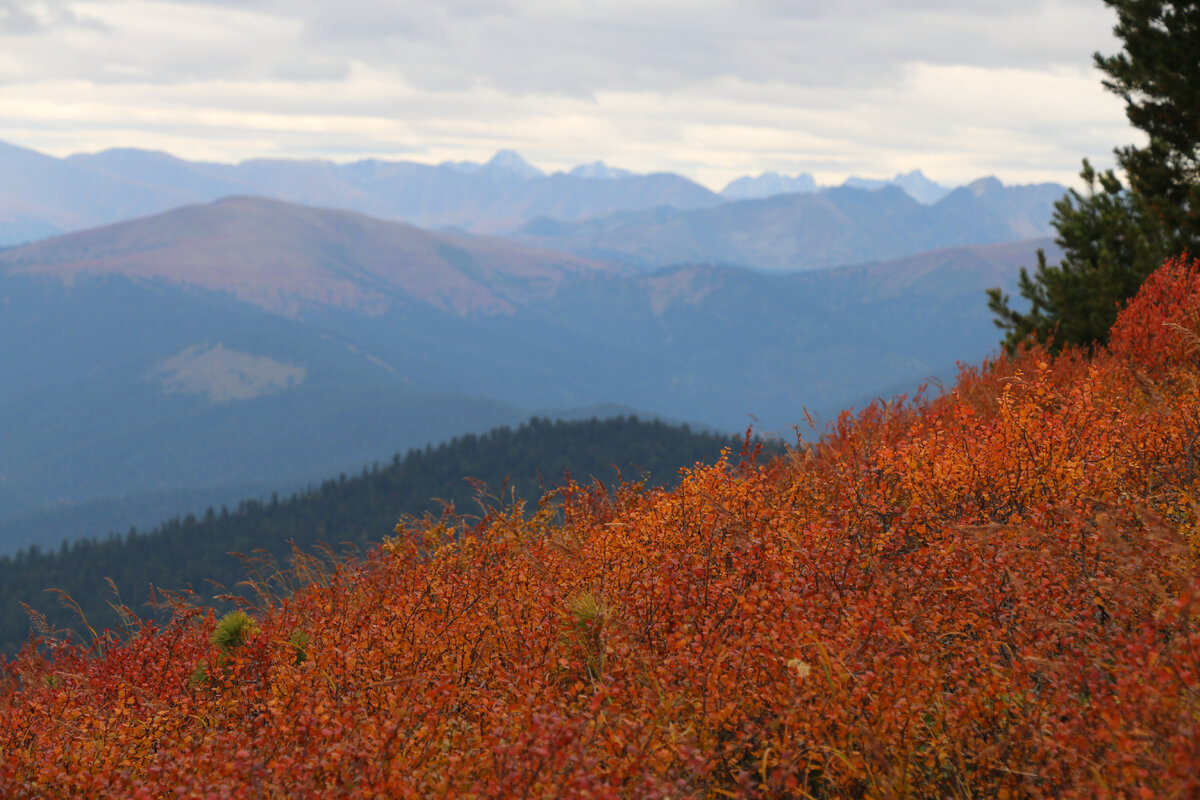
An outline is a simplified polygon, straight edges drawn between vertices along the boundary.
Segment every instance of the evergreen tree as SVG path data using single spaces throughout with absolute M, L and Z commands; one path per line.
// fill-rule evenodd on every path
M 1144 0 L 1105 0 L 1117 9 L 1119 20 L 1114 33 L 1124 41 L 1124 51 L 1108 58 L 1095 55 L 1096 65 L 1110 77 L 1103 85 L 1124 99 L 1129 122 L 1149 135 L 1149 145 L 1143 148 L 1129 146 L 1116 150 L 1118 163 L 1125 170 L 1133 192 L 1145 199 L 1149 218 L 1160 227 L 1170 254 L 1186 249 L 1194 253 L 1200 241 L 1200 3 L 1148 2 Z
M 1128 119 L 1150 137 L 1147 146 L 1115 149 L 1117 162 L 1130 183 L 1125 188 L 1112 170 L 1097 174 L 1085 159 L 1081 175 L 1088 187 L 1086 195 L 1073 190 L 1056 204 L 1053 221 L 1064 256 L 1060 265 L 1049 266 L 1041 250 L 1034 275 L 1022 268 L 1018 291 L 1031 304 L 1028 312 L 1015 311 L 999 288 L 987 292 L 997 326 L 1006 331 L 1005 345 L 1010 353 L 1027 337 L 1050 342 L 1053 349 L 1105 341 L 1121 303 L 1133 295 L 1144 280 L 1165 258 L 1183 251 L 1200 252 L 1200 2 L 1174 3 L 1157 0 L 1104 0 L 1119 16 L 1114 32 L 1125 44 L 1122 52 L 1110 57 L 1095 54 L 1095 65 L 1108 76 L 1103 85 L 1125 100 Z

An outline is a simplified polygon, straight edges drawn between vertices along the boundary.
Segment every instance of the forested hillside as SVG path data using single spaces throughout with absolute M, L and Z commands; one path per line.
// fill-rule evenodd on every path
M 131 637 L 103 637 L 86 650 L 48 640 L 4 668 L 0 682 L 0 795 L 7 797 L 469 797 L 1195 797 L 1200 795 L 1200 370 L 1200 263 L 1178 260 L 1155 273 L 1119 317 L 1106 346 L 1054 356 L 1040 346 L 969 369 L 941 396 L 880 403 L 842 419 L 819 441 L 772 460 L 696 467 L 675 490 L 570 486 L 553 504 L 496 509 L 484 518 L 411 521 L 371 552 L 293 594 L 220 619 L 204 607 L 184 608 L 166 626 L 132 624 Z
M 207 514 L 174 519 L 153 530 L 78 541 L 47 552 L 34 547 L 0 559 L 0 653 L 14 654 L 30 635 L 30 619 L 22 603 L 38 611 L 52 626 L 85 630 L 79 611 L 95 630 L 120 627 L 120 615 L 110 604 L 118 601 L 105 579 L 112 579 L 122 601 L 143 617 L 153 615 L 144 605 L 152 587 L 177 591 L 192 586 L 201 602 L 212 603 L 216 594 L 248 591 L 238 585 L 256 566 L 235 554 L 285 563 L 293 547 L 310 554 L 315 546 L 365 548 L 390 534 L 403 515 L 440 514 L 447 504 L 463 514 L 483 513 L 480 503 L 503 506 L 518 499 L 533 502 L 563 481 L 567 472 L 580 481 L 646 480 L 649 485 L 675 484 L 680 468 L 717 461 L 723 448 L 739 448 L 739 439 L 693 431 L 689 427 L 623 417 L 605 420 L 551 422 L 536 418 L 517 428 L 498 428 L 479 436 L 470 434 L 394 457 L 389 465 L 364 467 L 360 475 L 333 479 L 283 500 L 242 502 L 235 510 L 210 508 Z M 67 607 L 49 588 L 65 591 L 80 608 Z

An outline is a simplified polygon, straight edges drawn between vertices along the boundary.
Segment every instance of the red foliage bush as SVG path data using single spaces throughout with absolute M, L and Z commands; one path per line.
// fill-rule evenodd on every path
M 1180 329 L 1196 331 L 1200 302 L 1196 264 L 1166 264 L 1122 315 L 1109 352 L 1053 358 L 1038 348 L 964 372 L 943 396 L 874 404 L 856 416 L 844 415 L 826 437 L 770 462 L 696 466 L 675 492 L 573 485 L 538 508 L 495 511 L 476 525 L 453 519 L 413 521 L 369 555 L 261 610 L 236 644 L 213 644 L 214 616 L 197 612 L 94 653 L 63 645 L 47 658 L 31 647 L 0 676 L 0 797 L 420 797 L 1200 797 L 1200 584 L 1197 513 L 1200 484 L 1200 368 Z
M 1186 363 L 1200 355 L 1200 306 L 1195 299 L 1200 293 L 1200 262 L 1185 255 L 1169 260 L 1146 280 L 1139 292 L 1120 313 L 1110 333 L 1110 351 L 1150 371 L 1159 372 L 1170 365 Z

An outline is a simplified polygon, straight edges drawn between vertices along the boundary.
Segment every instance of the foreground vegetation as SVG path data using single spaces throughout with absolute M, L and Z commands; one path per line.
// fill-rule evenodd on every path
M 173 622 L 143 625 L 127 640 L 103 638 L 89 652 L 48 641 L 5 666 L 0 694 L 0 795 L 7 797 L 729 797 L 1194 797 L 1200 794 L 1200 526 L 1200 264 L 1175 261 L 1153 275 L 1117 321 L 1108 346 L 1087 357 L 1071 350 L 1056 358 L 1040 347 L 968 370 L 944 396 L 875 404 L 783 458 L 696 467 L 675 490 L 571 485 L 532 508 L 518 502 L 471 523 L 444 516 L 406 524 L 370 554 L 325 573 L 301 559 L 292 578 L 312 579 L 307 588 L 218 621 L 211 611 L 181 605 Z
M 411 450 L 382 467 L 375 465 L 356 476 L 343 475 L 285 499 L 243 501 L 234 511 L 211 509 L 199 518 L 189 515 L 170 520 L 155 529 L 99 540 L 83 539 L 49 552 L 30 547 L 13 557 L 0 557 L 0 654 L 14 655 L 30 636 L 30 609 L 51 628 L 83 632 L 122 627 L 121 598 L 141 617 L 156 615 L 142 604 L 154 588 L 178 591 L 191 587 L 209 603 L 218 595 L 246 593 L 248 587 L 238 585 L 248 572 L 269 571 L 295 548 L 308 553 L 320 545 L 339 551 L 378 543 L 402 516 L 438 512 L 447 504 L 468 513 L 480 511 L 475 501 L 482 485 L 509 498 L 535 502 L 544 492 L 562 483 L 566 474 L 615 480 L 622 474 L 656 485 L 674 484 L 682 467 L 715 460 L 736 438 L 629 416 L 602 420 L 557 421 L 535 418 L 516 428 L 498 428 L 481 435 L 467 434 L 436 446 Z

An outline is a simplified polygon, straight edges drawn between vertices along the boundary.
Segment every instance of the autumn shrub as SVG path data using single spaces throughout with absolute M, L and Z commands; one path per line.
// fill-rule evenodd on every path
M 766 461 L 732 456 L 687 470 L 677 490 L 570 484 L 538 505 L 491 508 L 480 520 L 448 516 L 405 521 L 379 547 L 235 621 L 198 609 L 92 652 L 71 645 L 30 647 L 0 671 L 0 796 L 241 798 L 466 797 L 1092 798 L 1200 796 L 1200 576 L 1197 545 L 1197 360 L 1186 335 L 1200 319 L 1196 263 L 1174 260 L 1121 312 L 1109 351 L 1052 355 L 1037 345 L 964 371 L 949 391 L 878 403 L 838 419 L 822 439 Z M 189 681 L 196 664 L 212 665 L 206 682 Z
M 1189 365 L 1200 356 L 1200 305 L 1195 301 L 1200 294 L 1200 261 L 1185 255 L 1169 260 L 1148 278 L 1139 292 L 1120 314 L 1111 331 L 1109 350 L 1138 368 L 1154 375 L 1160 375 L 1167 367 Z

